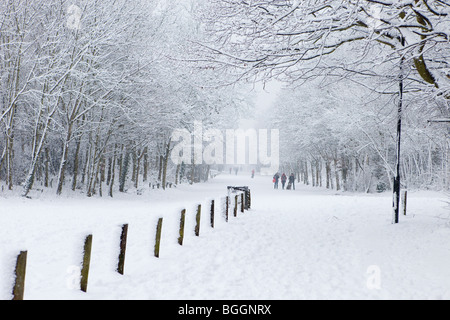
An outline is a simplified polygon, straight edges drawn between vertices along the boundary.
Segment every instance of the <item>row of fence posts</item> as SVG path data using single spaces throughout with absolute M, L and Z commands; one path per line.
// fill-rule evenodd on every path
M 24 300 L 27 255 L 28 251 L 21 251 L 17 257 L 15 272 L 15 279 L 12 292 L 13 300 Z M 81 266 L 80 291 L 87 292 L 92 247 L 93 235 L 89 234 L 84 241 L 83 256 Z M 128 231 L 128 224 L 123 224 L 120 239 L 120 247 L 118 259 L 117 272 L 122 275 L 124 274 L 125 261 L 127 241 Z M 250 209 L 250 198 L 251 200 L 250 189 L 234 196 L 234 202 L 233 215 L 237 218 L 238 211 L 243 212 Z M 159 258 L 163 220 L 163 218 L 159 218 L 157 224 L 154 252 L 154 256 Z M 184 231 L 186 215 L 186 208 L 181 211 L 179 231 L 178 244 L 182 246 L 184 238 L 185 231 Z M 195 228 L 194 232 L 197 237 L 200 235 L 200 227 L 202 206 L 198 205 L 196 210 L 195 223 Z M 212 199 L 210 207 L 210 225 L 214 229 L 215 213 L 215 201 Z M 225 219 L 228 223 L 229 210 L 231 197 L 229 194 L 225 200 Z

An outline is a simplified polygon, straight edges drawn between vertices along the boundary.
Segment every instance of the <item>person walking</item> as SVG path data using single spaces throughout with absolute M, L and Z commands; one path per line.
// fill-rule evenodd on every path
M 279 180 L 280 178 L 279 173 L 276 173 L 273 178 L 274 188 L 274 189 L 278 189 Z
M 292 174 L 289 177 L 289 184 L 292 190 L 295 190 L 295 177 L 294 173 L 290 173 Z
M 281 177 L 282 188 L 283 190 L 285 189 L 285 185 L 287 180 L 287 177 L 285 173 L 283 173 Z

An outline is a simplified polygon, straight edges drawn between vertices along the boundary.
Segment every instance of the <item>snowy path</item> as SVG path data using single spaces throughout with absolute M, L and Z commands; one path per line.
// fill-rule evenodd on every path
M 390 225 L 390 195 L 367 195 L 338 193 L 299 185 L 296 191 L 273 190 L 269 178 L 223 175 L 209 183 L 165 192 L 151 192 L 139 197 L 127 195 L 117 199 L 70 199 L 46 200 L 0 199 L 0 224 L 5 231 L 0 236 L 0 272 L 5 275 L 11 267 L 16 250 L 29 250 L 25 299 L 352 299 L 450 299 L 450 226 L 449 213 L 444 207 L 444 194 L 427 192 L 410 193 L 408 217 L 402 217 L 399 225 Z M 194 205 L 199 201 L 226 196 L 226 185 L 249 185 L 252 190 L 252 210 L 231 218 L 227 224 L 222 217 L 216 217 L 216 229 L 209 228 L 207 213 L 203 211 L 200 237 L 193 236 Z M 80 239 L 89 232 L 94 234 L 93 255 L 87 295 L 73 289 L 73 267 L 79 259 Z M 126 222 L 130 224 L 124 277 L 115 273 L 119 225 Z M 160 259 L 152 257 L 156 219 L 164 215 L 163 235 Z M 181 247 L 176 243 L 179 212 L 185 206 L 187 211 L 185 244 Z M 0 299 L 8 299 L 11 278 L 1 276 L 0 285 Z

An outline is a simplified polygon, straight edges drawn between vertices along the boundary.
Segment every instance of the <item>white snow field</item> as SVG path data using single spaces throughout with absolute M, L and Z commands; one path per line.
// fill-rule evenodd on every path
M 81 195 L 56 198 L 51 194 L 32 194 L 33 199 L 0 195 L 0 299 L 10 299 L 16 254 L 22 250 L 28 250 L 25 299 L 163 299 L 180 300 L 205 299 L 243 300 L 314 299 L 450 299 L 450 212 L 447 207 L 447 195 L 435 192 L 409 192 L 408 216 L 401 216 L 399 225 L 391 225 L 391 195 L 387 193 L 370 195 L 338 192 L 298 185 L 296 191 L 273 190 L 270 177 L 242 175 L 236 176 L 223 174 L 204 184 L 184 185 L 168 190 L 146 190 L 142 195 L 117 193 L 114 198 L 86 198 Z M 226 185 L 246 185 L 252 189 L 252 209 L 235 217 L 230 211 L 229 223 L 216 212 L 214 230 L 209 225 L 209 200 L 215 198 L 216 202 L 227 195 Z M 84 238 L 89 233 L 93 234 L 92 258 L 87 293 L 79 291 L 79 269 Z M 119 247 L 120 225 L 129 224 L 124 276 L 115 272 Z M 153 256 L 157 220 L 160 216 L 164 218 L 159 259 Z M 180 211 L 187 208 L 184 245 L 177 244 Z M 194 235 L 195 205 L 203 203 L 200 237 Z

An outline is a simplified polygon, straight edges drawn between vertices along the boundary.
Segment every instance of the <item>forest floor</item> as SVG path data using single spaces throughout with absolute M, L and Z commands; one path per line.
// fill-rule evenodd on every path
M 391 194 L 361 194 L 335 191 L 298 185 L 296 191 L 274 190 L 269 177 L 222 174 L 207 183 L 192 186 L 184 185 L 164 191 L 144 189 L 143 194 L 116 194 L 115 198 L 64 196 L 57 198 L 53 194 L 35 193 L 32 200 L 0 193 L 0 299 L 10 299 L 15 261 L 18 251 L 28 250 L 25 299 L 225 299 L 443 299 L 450 299 L 450 214 L 445 193 L 426 191 L 409 192 L 408 212 L 397 225 L 391 224 Z M 252 209 L 234 217 L 231 209 L 228 223 L 221 212 L 228 185 L 246 185 L 252 189 Z M 91 233 L 93 237 L 91 265 L 87 294 L 79 290 L 79 271 L 84 237 Z M 116 272 L 120 232 L 123 223 L 129 224 L 124 276 Z M 159 259 L 153 256 L 157 219 L 164 218 Z M 177 244 L 180 210 L 187 209 L 184 242 L 183 247 Z M 194 235 L 195 209 L 200 202 L 203 206 L 199 237 Z M 211 229 L 209 215 L 209 202 L 212 198 L 216 200 L 215 226 Z

